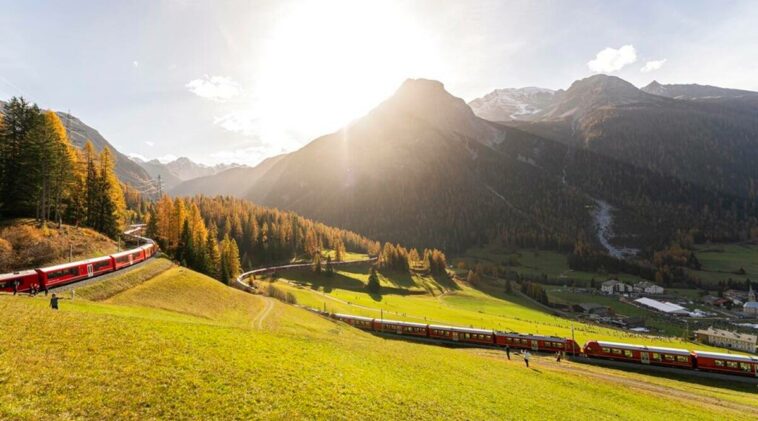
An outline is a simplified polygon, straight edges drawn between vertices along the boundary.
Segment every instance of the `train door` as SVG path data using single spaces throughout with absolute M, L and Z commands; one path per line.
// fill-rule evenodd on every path
M 133 255 L 131 254 L 128 255 L 129 260 L 129 264 L 130 266 L 133 265 Z
M 396 328 L 396 332 L 398 335 L 402 335 L 403 334 L 403 330 L 402 326 L 397 326 Z
M 454 341 L 458 341 L 459 339 L 459 333 L 455 331 L 453 331 L 452 334 L 452 340 Z
M 538 351 L 539 349 L 539 344 L 537 340 L 531 340 L 531 347 L 533 351 Z
M 94 273 L 93 264 L 88 264 L 87 267 L 87 276 L 89 277 L 93 277 Z
M 641 357 L 641 362 L 644 364 L 650 364 L 650 360 L 649 353 L 647 352 L 642 352 L 640 353 Z

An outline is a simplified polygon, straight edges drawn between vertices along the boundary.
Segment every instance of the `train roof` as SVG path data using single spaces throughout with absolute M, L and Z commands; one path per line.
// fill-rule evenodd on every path
M 710 358 L 725 359 L 737 361 L 750 362 L 758 362 L 758 357 L 751 356 L 730 354 L 714 352 L 700 351 L 694 351 L 694 353 L 697 357 L 701 357 L 701 356 Z
M 111 256 L 115 257 L 119 257 L 131 254 L 140 251 L 142 247 L 137 247 L 139 248 L 136 248 L 119 252 L 112 254 Z
M 565 341 L 568 339 L 554 336 L 545 336 L 539 335 L 523 334 L 514 332 L 510 332 L 496 331 L 496 335 L 502 336 L 506 336 L 523 338 L 535 340 L 540 340 L 561 341 Z
M 336 313 L 335 312 L 334 317 L 338 317 L 342 318 L 359 320 L 368 321 L 372 321 L 375 319 L 368 317 L 351 315 L 347 314 Z
M 77 267 L 84 264 L 87 264 L 110 259 L 111 256 L 100 256 L 102 257 L 93 258 L 60 264 L 41 268 L 39 270 L 43 272 L 48 272 L 71 267 Z
M 32 269 L 28 270 L 24 270 L 10 273 L 0 274 L 0 282 L 6 281 L 11 279 L 15 279 L 20 277 L 29 276 L 37 273 L 36 272 L 36 271 Z
M 650 347 L 642 345 L 619 343 L 614 342 L 596 341 L 600 346 L 621 348 L 626 349 L 642 351 L 646 351 L 664 353 L 680 355 L 690 355 L 690 351 L 683 349 L 674 348 L 658 347 Z
M 395 324 L 408 326 L 419 327 L 426 327 L 429 325 L 422 323 L 408 322 L 402 321 L 383 319 L 373 319 L 377 322 L 379 322 L 383 324 Z
M 471 328 L 457 327 L 453 326 L 437 325 L 429 325 L 429 329 L 440 329 L 468 333 L 487 334 L 491 335 L 494 333 L 493 330 L 483 329 Z

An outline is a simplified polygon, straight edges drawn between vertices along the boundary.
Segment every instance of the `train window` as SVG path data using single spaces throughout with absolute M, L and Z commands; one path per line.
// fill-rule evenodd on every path
M 606 353 L 610 353 L 611 352 L 610 349 L 611 348 L 603 347 L 602 348 L 602 352 Z
M 615 354 L 619 354 L 619 355 L 623 352 L 619 349 L 612 349 L 612 353 Z
M 79 271 L 78 267 L 73 267 L 73 268 L 57 270 L 48 274 L 48 279 L 55 279 L 66 276 L 77 276 L 79 275 Z
M 97 271 L 98 270 L 109 267 L 111 263 L 110 262 L 110 261 L 105 260 L 107 261 L 96 262 L 98 263 L 93 264 L 93 269 Z
M 736 368 L 738 367 L 738 363 L 733 361 L 727 361 L 726 363 L 728 368 Z
M 682 362 L 688 362 L 689 360 L 690 359 L 686 356 L 680 356 L 682 355 L 678 356 L 677 357 L 677 361 Z
M 749 372 L 751 371 L 751 364 L 745 363 L 740 363 L 740 368 L 742 371 Z
M 723 367 L 724 365 L 724 361 L 722 360 L 714 360 L 714 365 L 718 367 Z
M 652 359 L 660 361 L 661 359 L 661 357 L 659 353 L 652 353 Z
M 664 359 L 668 361 L 674 361 L 674 356 L 672 355 L 664 354 Z
M 633 355 L 632 351 L 628 350 L 625 350 L 624 353 L 625 356 L 632 359 Z

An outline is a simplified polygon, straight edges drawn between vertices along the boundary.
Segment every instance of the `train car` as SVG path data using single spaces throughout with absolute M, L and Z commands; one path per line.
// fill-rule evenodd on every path
M 373 326 L 373 330 L 379 332 L 394 333 L 400 335 L 405 335 L 427 337 L 428 335 L 428 325 L 424 324 L 390 320 L 374 319 Z
M 18 282 L 16 289 L 17 292 L 28 291 L 34 283 L 39 283 L 39 275 L 36 270 L 32 269 L 5 274 L 0 275 L 0 291 L 9 292 L 14 292 L 14 283 Z
M 512 348 L 529 349 L 534 351 L 555 352 L 562 351 L 568 353 L 576 354 L 581 353 L 581 348 L 574 340 L 551 336 L 545 336 L 503 332 L 495 332 L 495 343 L 499 346 L 508 346 Z
M 111 255 L 114 261 L 115 270 L 118 270 L 122 268 L 127 267 L 145 260 L 145 254 L 142 248 L 133 249 L 125 251 Z
M 491 330 L 435 325 L 428 325 L 429 337 L 435 339 L 447 340 L 456 342 L 487 345 L 494 345 L 494 332 Z
M 109 255 L 104 257 L 96 258 L 38 269 L 40 289 L 57 287 L 84 279 L 100 275 L 114 270 L 114 266 L 113 261 Z
M 357 316 L 336 313 L 331 315 L 332 318 L 342 321 L 354 327 L 366 330 L 373 330 L 374 322 L 373 318 Z
M 655 347 L 651 347 L 640 345 L 599 341 L 590 341 L 585 344 L 584 351 L 588 357 L 599 358 L 653 365 L 686 368 L 695 368 L 695 358 L 690 351 L 682 349 Z
M 155 254 L 156 250 L 156 248 L 154 244 L 148 244 L 141 247 L 144 252 L 144 258 L 147 259 L 151 257 Z
M 697 368 L 702 371 L 716 372 L 719 373 L 753 377 L 758 377 L 758 357 L 711 352 L 695 351 L 693 353 L 695 357 Z

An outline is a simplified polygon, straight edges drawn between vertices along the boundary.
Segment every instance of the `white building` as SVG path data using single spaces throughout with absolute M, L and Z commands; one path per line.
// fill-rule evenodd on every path
M 754 335 L 744 334 L 724 330 L 709 328 L 705 330 L 698 330 L 694 332 L 697 340 L 712 345 L 738 350 L 748 352 L 755 352 L 758 341 L 758 336 Z
M 743 312 L 745 315 L 758 317 L 758 301 L 756 301 L 756 296 L 752 289 L 752 284 L 749 288 L 748 299 L 743 306 Z
M 664 294 L 664 288 L 657 285 L 651 282 L 644 281 L 636 284 L 634 289 L 638 292 L 642 292 L 650 294 Z
M 640 298 L 633 301 L 639 304 L 667 314 L 686 316 L 691 313 L 685 308 L 676 304 L 668 302 L 663 302 L 648 298 Z
M 608 294 L 621 293 L 633 292 L 633 287 L 630 285 L 624 283 L 617 280 L 609 280 L 601 283 L 601 291 Z

